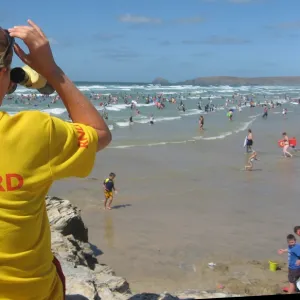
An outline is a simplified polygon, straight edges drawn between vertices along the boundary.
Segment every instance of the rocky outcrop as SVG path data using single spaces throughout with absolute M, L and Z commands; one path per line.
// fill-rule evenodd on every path
M 99 263 L 95 255 L 95 247 L 88 242 L 88 231 L 81 218 L 79 209 L 71 204 L 70 201 L 54 197 L 46 197 L 46 204 L 52 235 L 52 250 L 54 254 L 60 262 L 66 278 L 66 299 L 71 300 L 98 300 L 102 299 L 107 300 L 159 300 L 200 299 L 229 297 L 234 296 L 214 291 L 210 292 L 204 292 L 192 290 L 178 293 L 174 296 L 166 293 L 160 295 L 158 294 L 145 293 L 133 295 L 130 290 L 128 282 L 124 278 L 116 276 L 114 272 L 109 266 Z
M 170 84 L 169 81 L 161 77 L 159 77 L 155 78 L 152 82 L 152 84 L 168 85 Z
M 46 197 L 46 204 L 49 220 L 51 227 L 52 239 L 52 250 L 54 254 L 60 262 L 66 278 L 66 285 L 67 299 L 90 299 L 88 300 L 109 299 L 124 300 L 130 298 L 131 294 L 128 282 L 123 278 L 116 276 L 113 270 L 106 265 L 100 264 L 94 254 L 93 247 L 88 242 L 87 230 L 81 218 L 79 209 L 71 204 L 70 201 L 61 199 L 54 197 Z

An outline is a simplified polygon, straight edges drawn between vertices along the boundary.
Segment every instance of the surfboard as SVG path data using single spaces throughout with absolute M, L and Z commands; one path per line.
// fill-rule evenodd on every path
M 292 147 L 296 147 L 297 143 L 297 141 L 295 137 L 291 138 L 289 140 L 289 145 Z M 284 141 L 283 139 L 278 141 L 278 146 L 281 148 L 285 147 L 284 146 Z
M 243 147 L 246 147 L 247 143 L 247 135 L 245 138 Z

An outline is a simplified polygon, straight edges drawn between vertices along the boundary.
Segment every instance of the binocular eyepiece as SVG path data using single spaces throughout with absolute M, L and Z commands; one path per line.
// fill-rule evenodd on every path
M 11 82 L 15 83 L 14 84 L 10 90 L 9 89 L 8 94 L 12 94 L 16 89 L 18 84 L 31 89 L 36 89 L 42 94 L 49 95 L 53 93 L 55 91 L 53 87 L 49 84 L 48 84 L 46 79 L 28 66 L 26 65 L 24 65 L 26 66 L 13 68 L 10 73 Z

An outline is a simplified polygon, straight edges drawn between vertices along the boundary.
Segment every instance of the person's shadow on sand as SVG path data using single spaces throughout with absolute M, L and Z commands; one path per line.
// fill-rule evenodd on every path
M 132 206 L 131 204 L 125 204 L 121 205 L 118 205 L 112 206 L 112 209 L 117 209 L 124 208 Z
M 148 299 L 154 300 L 158 300 L 160 296 L 159 294 L 149 293 L 140 293 L 142 294 L 138 294 L 134 295 L 127 300 L 150 300 Z
M 78 294 L 77 294 L 75 295 L 68 295 L 64 298 L 67 300 L 91 300 L 87 298 L 86 297 Z

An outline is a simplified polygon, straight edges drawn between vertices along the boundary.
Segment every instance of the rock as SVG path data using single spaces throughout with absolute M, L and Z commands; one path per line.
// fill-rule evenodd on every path
M 85 227 L 80 215 L 80 210 L 76 207 L 71 204 L 70 201 L 54 197 L 46 197 L 46 206 L 48 214 L 49 221 L 52 228 L 57 231 L 62 233 L 64 236 L 72 234 L 77 240 L 84 242 L 88 242 L 88 229 Z
M 88 242 L 88 232 L 81 218 L 79 209 L 71 204 L 68 200 L 65 200 L 54 197 L 47 197 L 46 202 L 48 215 L 51 227 L 51 240 L 53 253 L 60 262 L 66 278 L 66 291 L 67 295 L 66 299 L 82 299 L 97 300 L 101 299 L 126 300 L 131 294 L 128 282 L 123 278 L 115 276 L 114 271 L 108 266 L 103 264 L 99 264 L 97 259 L 94 254 L 92 247 Z
M 127 281 L 123 278 L 99 273 L 101 274 L 95 274 L 96 282 L 96 286 L 97 288 L 108 287 L 112 292 L 127 293 L 129 290 L 129 285 Z
M 144 293 L 133 295 L 130 290 L 129 284 L 125 278 L 115 276 L 115 272 L 108 266 L 103 264 L 99 264 L 93 250 L 95 247 L 88 243 L 88 231 L 81 218 L 79 209 L 71 204 L 70 201 L 54 197 L 47 197 L 46 202 L 48 215 L 51 228 L 51 234 L 52 250 L 57 259 L 59 260 L 66 278 L 66 300 L 73 300 L 158 300 L 201 299 L 227 297 L 234 296 L 223 293 L 212 293 L 193 290 L 182 292 L 172 295 L 166 292 L 162 294 L 148 293 Z
M 152 84 L 168 85 L 170 84 L 169 81 L 161 77 L 159 77 L 155 78 L 152 82 Z

